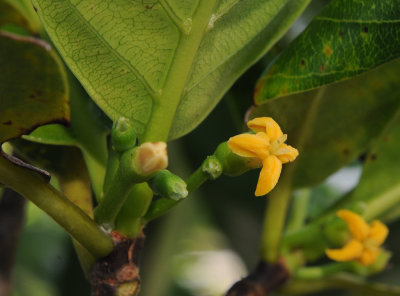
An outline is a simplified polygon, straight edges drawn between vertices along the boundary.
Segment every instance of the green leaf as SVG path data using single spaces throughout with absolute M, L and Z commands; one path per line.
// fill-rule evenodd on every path
M 69 121 L 68 89 L 65 73 L 63 66 L 57 55 L 53 52 L 48 44 L 41 40 L 28 37 L 23 37 L 7 33 L 0 32 L 0 69 L 2 70 L 0 74 L 0 143 L 30 132 L 37 127 L 41 125 L 53 122 L 60 122 L 65 123 Z
M 71 114 L 71 120 L 70 127 L 66 128 L 58 124 L 54 124 L 43 126 L 37 129 L 29 135 L 23 137 L 31 141 L 45 144 L 60 145 L 75 146 L 81 149 L 91 177 L 96 197 L 101 194 L 105 172 L 105 168 L 107 160 L 107 144 L 106 137 L 108 133 L 104 120 L 104 116 L 94 103 L 90 99 L 86 93 L 73 76 L 69 74 L 69 81 L 71 92 L 70 96 Z
M 28 9 L 26 5 L 25 0 L 0 0 L 0 28 L 6 25 L 13 25 L 24 29 L 33 34 L 37 34 L 38 32 L 37 16 L 32 15 L 33 8 Z
M 291 164 L 295 166 L 293 185 L 297 187 L 311 186 L 318 183 L 337 170 L 353 160 L 362 153 L 366 151 L 373 140 L 378 138 L 397 113 L 400 107 L 399 95 L 400 71 L 400 64 L 397 60 L 355 78 L 304 93 L 293 95 L 276 100 L 269 101 L 265 104 L 255 108 L 251 112 L 250 117 L 271 116 L 281 125 L 283 131 L 288 134 L 288 143 L 299 149 L 299 157 Z
M 270 99 L 313 89 L 323 85 L 350 78 L 400 56 L 400 0 L 385 0 L 381 1 L 369 0 L 362 1 L 356 0 L 335 0 L 330 3 L 311 23 L 308 27 L 280 56 L 266 71 L 258 82 L 254 98 L 256 104 L 261 104 Z
M 179 137 L 190 131 L 201 122 L 216 104 L 235 79 L 262 55 L 286 30 L 307 5 L 310 0 L 199 0 L 185 1 L 179 0 L 143 1 L 109 0 L 100 2 L 68 0 L 33 0 L 46 29 L 65 61 L 93 99 L 108 116 L 115 120 L 123 116 L 131 119 L 142 142 L 162 140 Z
M 384 132 L 382 136 L 373 146 L 366 157 L 362 176 L 359 184 L 349 197 L 346 198 L 345 202 L 348 203 L 359 201 L 367 202 L 366 210 L 363 214 L 365 218 L 370 220 L 381 216 L 400 206 L 400 167 L 398 162 L 400 145 L 400 109 L 398 109 L 395 117 L 392 121 L 393 125 L 389 126 L 391 128 Z

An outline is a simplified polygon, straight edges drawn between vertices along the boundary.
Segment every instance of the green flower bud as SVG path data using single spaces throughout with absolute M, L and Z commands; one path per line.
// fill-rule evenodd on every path
M 115 122 L 111 132 L 111 140 L 113 149 L 118 152 L 122 152 L 132 148 L 136 145 L 136 134 L 130 122 L 127 118 L 121 117 Z
M 174 174 L 167 170 L 162 170 L 157 172 L 153 178 L 149 182 L 150 185 L 154 192 L 155 193 L 167 198 L 175 200 L 179 200 L 187 197 L 188 193 L 187 187 L 185 182 L 178 176 Z

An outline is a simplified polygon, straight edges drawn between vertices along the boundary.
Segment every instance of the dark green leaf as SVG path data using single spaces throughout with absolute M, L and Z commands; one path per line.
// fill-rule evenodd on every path
M 323 85 L 350 78 L 400 56 L 400 0 L 384 0 L 380 1 L 370 0 L 361 1 L 357 0 L 334 0 L 314 19 L 306 30 L 292 43 L 270 67 L 258 82 L 255 98 L 255 104 L 261 104 L 270 99 L 316 88 Z
M 309 0 L 201 0 L 185 1 L 181 0 L 141 1 L 108 0 L 99 2 L 64 0 L 33 0 L 35 5 L 47 31 L 68 65 L 97 104 L 115 121 L 122 116 L 129 118 L 133 121 L 137 133 L 142 141 L 166 140 L 184 135 L 200 123 L 211 110 L 236 78 L 278 40 L 309 2 Z
M 63 66 L 57 56 L 51 49 L 49 44 L 35 38 L 25 37 L 0 32 L 0 143 L 30 132 L 37 127 L 44 124 L 55 122 L 69 122 L 68 88 L 65 74 Z
M 252 110 L 250 117 L 271 116 L 281 125 L 284 132 L 288 134 L 288 142 L 299 149 L 300 155 L 291 166 L 295 164 L 294 187 L 300 187 L 314 185 L 321 181 L 341 167 L 347 164 L 369 148 L 371 141 L 378 138 L 384 129 L 397 113 L 400 107 L 400 91 L 399 87 L 400 81 L 400 64 L 397 60 L 355 78 L 305 93 L 293 95 L 276 100 L 269 101 L 265 104 Z
M 12 5 L 9 1 L 5 0 L 0 0 L 0 28 L 5 25 L 13 25 L 21 27 L 28 30 L 33 33 L 35 32 L 31 25 L 26 17 L 22 15 L 21 11 L 17 8 L 18 3 L 12 3 L 15 5 Z
M 400 110 L 398 110 L 396 115 L 389 130 L 385 131 L 382 136 L 374 145 L 366 157 L 362 176 L 359 184 L 355 190 L 346 198 L 345 202 L 350 203 L 356 201 L 362 201 L 369 204 L 364 215 L 368 219 L 373 219 L 383 215 L 400 206 L 400 167 L 399 163 L 400 139 Z

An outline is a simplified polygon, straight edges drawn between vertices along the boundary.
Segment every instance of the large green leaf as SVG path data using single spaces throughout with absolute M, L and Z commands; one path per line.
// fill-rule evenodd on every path
M 309 26 L 281 55 L 266 71 L 258 83 L 255 95 L 255 104 L 261 104 L 270 99 L 312 89 L 330 83 L 350 78 L 400 56 L 400 0 L 384 0 L 380 1 L 372 0 L 334 0 L 313 20 Z
M 400 104 L 400 62 L 396 60 L 355 78 L 304 93 L 292 95 L 278 100 L 273 100 L 252 110 L 250 117 L 271 116 L 281 125 L 284 132 L 288 134 L 288 142 L 299 149 L 300 154 L 293 164 L 295 166 L 294 186 L 299 187 L 313 185 L 321 181 L 341 167 L 347 164 L 369 148 L 370 143 L 380 135 L 384 129 L 399 112 Z
M 53 122 L 69 122 L 68 88 L 66 78 L 63 66 L 57 56 L 51 49 L 50 45 L 38 39 L 19 36 L 0 32 L 0 143 L 30 132 L 35 128 L 41 125 Z
M 381 137 L 373 146 L 366 157 L 362 176 L 359 184 L 356 188 L 345 200 L 346 203 L 351 203 L 357 201 L 363 201 L 369 204 L 364 215 L 367 219 L 376 218 L 376 215 L 381 216 L 400 206 L 400 165 L 399 161 L 400 141 L 400 110 L 398 110 L 392 128 L 384 132 Z
M 48 33 L 68 65 L 81 82 L 90 95 L 109 117 L 115 120 L 123 116 L 131 119 L 142 141 L 159 140 L 179 137 L 191 130 L 202 121 L 238 76 L 261 56 L 286 30 L 307 5 L 310 0 L 194 0 L 190 1 L 176 0 L 145 1 L 109 0 L 104 1 L 76 0 L 33 0 L 34 4 Z

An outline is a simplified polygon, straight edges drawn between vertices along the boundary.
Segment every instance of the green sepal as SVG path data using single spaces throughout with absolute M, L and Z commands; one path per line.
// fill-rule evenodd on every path
M 237 176 L 242 174 L 252 169 L 257 168 L 261 166 L 261 164 L 257 162 L 254 158 L 245 158 L 237 155 L 232 152 L 228 146 L 226 141 L 219 145 L 214 153 L 214 155 L 218 160 L 222 166 L 223 170 L 223 173 L 229 176 Z

